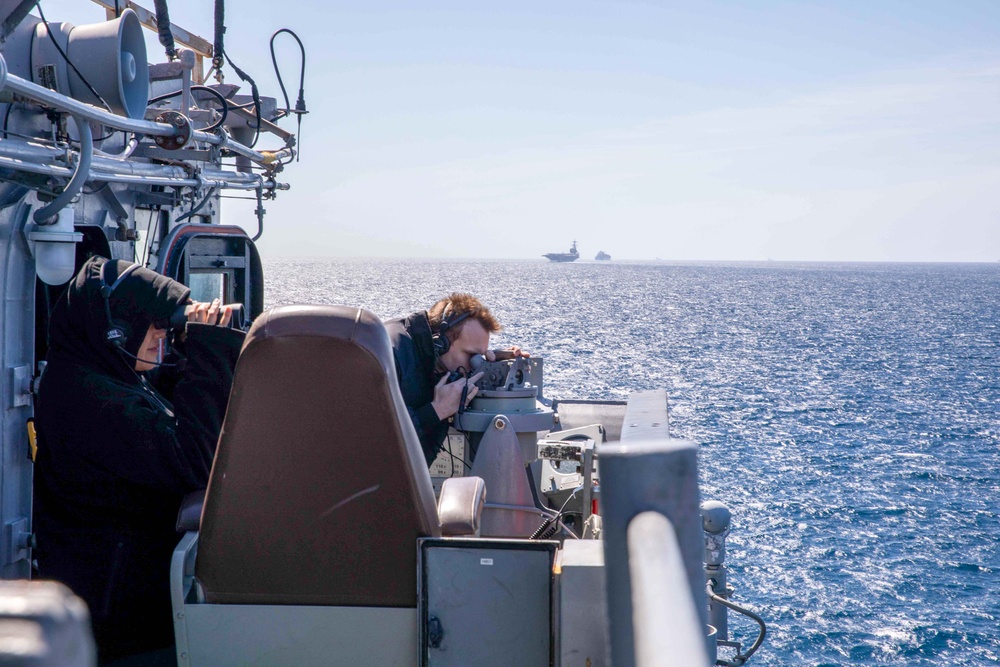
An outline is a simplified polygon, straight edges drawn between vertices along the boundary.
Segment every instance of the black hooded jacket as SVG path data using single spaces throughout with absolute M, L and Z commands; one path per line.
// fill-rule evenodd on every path
M 384 323 L 391 341 L 400 389 L 423 450 L 428 468 L 436 458 L 448 433 L 448 422 L 439 418 L 432 405 L 435 386 L 443 374 L 436 367 L 437 358 L 433 346 L 433 334 L 425 310 L 403 318 Z
M 135 360 L 107 342 L 108 318 L 101 290 L 101 257 L 86 262 L 57 304 L 50 320 L 48 362 L 40 384 L 35 413 L 39 445 L 35 469 L 34 524 L 39 575 L 67 583 L 89 606 L 102 661 L 168 646 L 173 642 L 169 580 L 170 558 L 179 538 L 174 525 L 182 496 L 207 484 L 243 335 L 236 330 L 188 323 L 186 341 L 176 347 L 185 359 L 183 369 L 161 369 L 163 393 L 134 369 Z M 140 267 L 124 279 L 108 299 L 112 318 L 125 332 L 124 351 L 137 356 L 150 323 L 167 317 L 188 300 L 190 290 L 177 282 Z M 130 263 L 111 260 L 105 278 L 110 285 Z

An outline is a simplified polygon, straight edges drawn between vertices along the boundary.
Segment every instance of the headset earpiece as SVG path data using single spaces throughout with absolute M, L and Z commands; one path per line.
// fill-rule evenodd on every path
M 446 334 L 451 329 L 455 327 L 474 313 L 472 312 L 461 313 L 454 321 L 448 321 L 448 311 L 450 304 L 445 308 L 442 320 L 432 338 L 433 346 L 436 356 L 441 357 L 450 350 L 451 342 Z
M 101 267 L 100 275 L 101 285 L 101 292 L 108 323 L 108 327 L 105 332 L 105 341 L 113 348 L 124 352 L 124 345 L 130 334 L 130 330 L 127 324 L 113 320 L 110 305 L 110 298 L 114 291 L 132 271 L 140 266 L 135 262 L 124 270 L 113 283 L 109 285 L 105 276 L 105 269 L 112 260 L 107 260 Z

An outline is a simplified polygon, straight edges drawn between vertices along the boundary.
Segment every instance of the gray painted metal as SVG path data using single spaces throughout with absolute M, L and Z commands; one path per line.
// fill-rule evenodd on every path
M 560 400 L 553 401 L 553 407 L 558 415 L 558 421 L 557 428 L 564 431 L 594 424 L 600 424 L 606 433 L 604 439 L 608 441 L 617 441 L 621 439 L 621 432 L 626 410 L 626 402 L 618 401 Z
M 610 664 L 605 573 L 603 544 L 596 540 L 566 540 L 560 553 L 560 563 L 557 567 L 558 612 L 557 621 L 557 641 L 561 667 L 605 667 Z
M 21 78 L 13 74 L 8 74 L 3 88 L 52 107 L 113 128 L 150 136 L 174 137 L 178 132 L 178 128 L 168 124 L 142 120 L 135 120 L 114 114 L 78 101 Z M 196 130 L 192 132 L 192 140 L 220 146 L 260 164 L 270 163 L 273 159 L 232 140 L 224 130 L 217 134 Z M 286 159 L 294 156 L 292 149 L 284 148 L 274 153 L 275 158 Z
M 606 444 L 597 451 L 601 461 L 603 522 L 609 611 L 613 661 L 614 665 L 631 665 L 635 662 L 632 620 L 632 591 L 628 565 L 627 528 L 633 517 L 642 512 L 655 511 L 667 517 L 674 526 L 681 552 L 688 592 L 699 614 L 699 623 L 703 628 L 707 623 L 702 556 L 704 546 L 699 501 L 696 445 L 686 441 L 658 439 Z
M 140 163 L 94 154 L 89 179 L 95 181 L 186 186 L 202 186 L 244 189 L 254 189 L 262 186 L 266 189 L 287 189 L 287 185 L 252 174 L 207 167 L 201 174 L 201 180 L 190 178 L 188 169 L 178 166 Z M 4 140 L 0 145 L 0 165 L 25 171 L 70 178 L 74 170 L 58 163 L 66 161 L 66 153 L 56 149 L 14 140 Z
M 483 435 L 470 474 L 484 479 L 487 491 L 487 503 L 482 516 L 481 533 L 484 537 L 528 537 L 542 523 L 536 512 L 523 457 L 521 444 L 509 420 L 504 415 L 495 417 L 490 427 Z M 524 510 L 500 509 L 499 505 L 515 506 Z
M 636 515 L 630 522 L 627 529 L 628 561 L 632 593 L 631 599 L 635 661 L 636 667 L 688 667 L 712 664 L 707 654 L 701 617 L 693 599 L 688 593 L 683 561 L 674 528 L 670 521 L 659 512 L 647 511 Z
M 729 593 L 725 563 L 725 542 L 730 530 L 731 520 L 731 512 L 726 505 L 718 501 L 705 501 L 701 506 L 705 545 L 704 557 L 706 581 L 715 595 L 728 599 Z M 708 605 L 709 623 L 717 629 L 717 640 L 728 640 L 728 608 L 722 604 L 709 598 Z
M 2 360 L 0 390 L 3 419 L 0 431 L 0 447 L 3 463 L 0 473 L 0 493 L 2 512 L 2 534 L 0 538 L 0 576 L 6 579 L 26 578 L 30 575 L 29 548 L 33 465 L 28 456 L 27 421 L 33 414 L 30 396 L 30 382 L 33 374 L 35 305 L 34 300 L 35 276 L 33 259 L 28 255 L 26 242 L 21 232 L 28 215 L 27 207 L 17 205 L 0 210 L 0 296 L 2 300 L 2 326 L 0 330 L 0 356 Z
M 669 438 L 669 426 L 666 390 L 648 390 L 630 394 L 621 434 L 621 440 L 648 439 Z
M 552 664 L 553 654 L 551 617 L 553 559 L 558 543 L 553 542 L 518 540 L 435 540 L 421 540 L 419 555 L 421 622 L 421 665 L 432 667 L 544 666 Z M 427 630 L 432 617 L 437 619 L 443 634 L 437 647 L 431 645 L 432 639 Z
M 90 630 L 89 614 L 85 603 L 63 585 L 55 582 L 0 582 L 0 664 L 13 667 L 90 667 L 96 664 L 96 650 Z
M 341 665 L 364 667 L 415 666 L 418 647 L 417 612 L 416 608 L 393 608 L 189 604 L 184 609 L 188 643 L 188 653 L 179 655 L 178 667 L 212 667 L 256 665 L 294 665 L 298 667 Z

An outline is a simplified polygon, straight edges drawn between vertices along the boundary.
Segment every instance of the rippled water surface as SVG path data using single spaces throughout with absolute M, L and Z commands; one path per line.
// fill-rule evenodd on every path
M 385 319 L 423 308 L 451 290 L 472 291 L 491 307 L 506 327 L 500 343 L 515 343 L 545 358 L 547 394 L 561 398 L 623 398 L 633 389 L 666 388 L 670 398 L 672 435 L 699 442 L 703 497 L 724 500 L 735 512 L 728 560 L 738 599 L 758 610 L 769 622 L 769 639 L 750 665 L 995 665 L 1000 655 L 1000 265 L 717 264 L 713 265 L 590 263 L 309 260 L 266 260 L 267 304 L 335 303 L 365 306 Z M 731 617 L 734 632 L 749 643 L 754 627 Z

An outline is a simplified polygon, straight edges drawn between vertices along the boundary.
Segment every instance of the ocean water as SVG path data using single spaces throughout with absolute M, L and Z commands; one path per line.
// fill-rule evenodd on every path
M 498 343 L 517 344 L 545 358 L 547 395 L 559 398 L 624 399 L 630 390 L 666 388 L 670 402 L 672 435 L 699 443 L 702 498 L 723 500 L 734 510 L 728 560 L 737 598 L 768 620 L 769 637 L 750 665 L 942 665 L 975 666 L 1000 664 L 1000 265 L 873 264 L 712 264 L 594 263 L 550 264 L 540 261 L 265 260 L 266 304 L 329 303 L 360 305 L 386 319 L 420 309 L 452 290 L 475 292 L 506 325 Z M 756 627 L 731 614 L 731 633 L 749 645 Z

